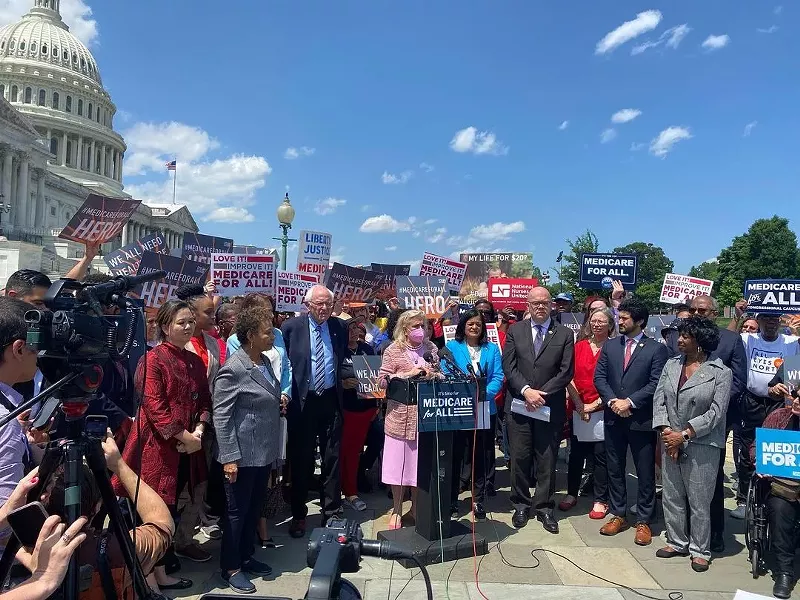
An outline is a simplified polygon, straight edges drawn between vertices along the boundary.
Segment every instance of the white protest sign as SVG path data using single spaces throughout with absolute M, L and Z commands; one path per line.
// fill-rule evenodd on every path
M 275 257 L 271 255 L 247 255 L 223 253 L 212 253 L 211 258 L 211 278 L 217 283 L 217 294 L 224 297 L 244 295 L 250 293 L 274 294 L 275 288 L 275 274 L 276 266 Z
M 661 292 L 660 302 L 669 304 L 690 303 L 693 298 L 700 295 L 710 295 L 713 287 L 713 281 L 678 274 L 668 273 L 665 276 Z
M 276 312 L 300 312 L 303 308 L 303 302 L 305 295 L 309 289 L 318 283 L 317 277 L 311 274 L 282 271 L 277 271 Z
M 443 276 L 447 277 L 450 290 L 458 292 L 461 288 L 466 272 L 467 264 L 427 252 L 425 252 L 423 258 L 420 269 L 420 276 Z
M 298 249 L 297 272 L 302 273 L 315 275 L 318 282 L 321 281 L 324 274 L 329 265 L 331 250 L 332 237 L 330 233 L 304 230 L 300 232 L 298 243 Z
M 502 352 L 502 348 L 501 348 L 496 323 L 489 323 L 486 325 L 487 331 L 487 338 L 489 342 L 495 344 L 498 349 Z M 455 332 L 458 325 L 443 325 L 443 335 L 446 343 L 455 339 Z

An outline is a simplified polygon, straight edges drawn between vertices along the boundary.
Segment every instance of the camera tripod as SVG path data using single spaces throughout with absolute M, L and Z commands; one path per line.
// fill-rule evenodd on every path
M 38 500 L 57 475 L 58 469 L 63 465 L 64 483 L 64 511 L 63 520 L 67 528 L 81 516 L 81 493 L 84 458 L 94 477 L 100 493 L 103 507 L 107 512 L 113 533 L 117 541 L 127 569 L 132 578 L 135 596 L 141 600 L 161 598 L 150 590 L 140 565 L 121 510 L 111 484 L 101 444 L 106 434 L 105 427 L 85 431 L 86 413 L 90 400 L 102 382 L 102 369 L 96 365 L 77 367 L 39 395 L 19 407 L 0 421 L 0 427 L 5 426 L 19 414 L 49 397 L 57 394 L 61 410 L 67 421 L 69 432 L 66 438 L 49 444 L 40 466 L 38 483 L 28 494 L 28 501 Z M 75 554 L 70 561 L 62 587 L 64 600 L 77 600 L 79 596 L 79 570 Z M 5 581 L 21 543 L 13 535 L 8 541 L 0 563 L 0 581 Z

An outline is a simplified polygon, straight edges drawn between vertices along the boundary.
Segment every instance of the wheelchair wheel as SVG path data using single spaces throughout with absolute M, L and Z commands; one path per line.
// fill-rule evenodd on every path
M 760 553 L 759 544 L 754 544 L 753 548 L 750 551 L 751 572 L 754 580 L 758 578 L 761 574 L 760 563 L 761 558 Z
M 755 481 L 751 481 L 746 501 L 745 520 L 745 544 L 747 549 L 750 554 L 751 564 L 752 562 L 752 552 L 754 547 L 754 543 L 757 538 L 755 513 L 756 501 L 756 491 L 757 486 Z

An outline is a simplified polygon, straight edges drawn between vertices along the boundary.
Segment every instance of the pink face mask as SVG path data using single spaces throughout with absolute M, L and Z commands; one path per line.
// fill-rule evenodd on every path
M 409 342 L 415 345 L 420 344 L 424 340 L 425 336 L 425 332 L 423 328 L 417 328 L 411 330 L 408 335 Z

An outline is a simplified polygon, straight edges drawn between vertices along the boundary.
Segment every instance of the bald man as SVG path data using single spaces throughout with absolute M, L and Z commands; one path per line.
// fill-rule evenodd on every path
M 566 414 L 566 388 L 573 376 L 574 336 L 571 330 L 551 319 L 552 297 L 545 287 L 532 288 L 528 296 L 529 319 L 514 324 L 509 327 L 503 352 L 503 368 L 507 381 L 506 417 L 510 443 L 513 515 L 512 522 L 517 529 L 527 524 L 532 509 L 546 531 L 557 535 L 559 528 L 554 513 L 554 498 L 556 478 L 556 460 Z M 535 412 L 547 407 L 550 411 L 549 420 L 541 420 L 524 413 L 512 412 L 513 399 L 522 400 L 528 412 Z M 535 495 L 531 496 L 531 462 L 534 458 L 536 481 Z

